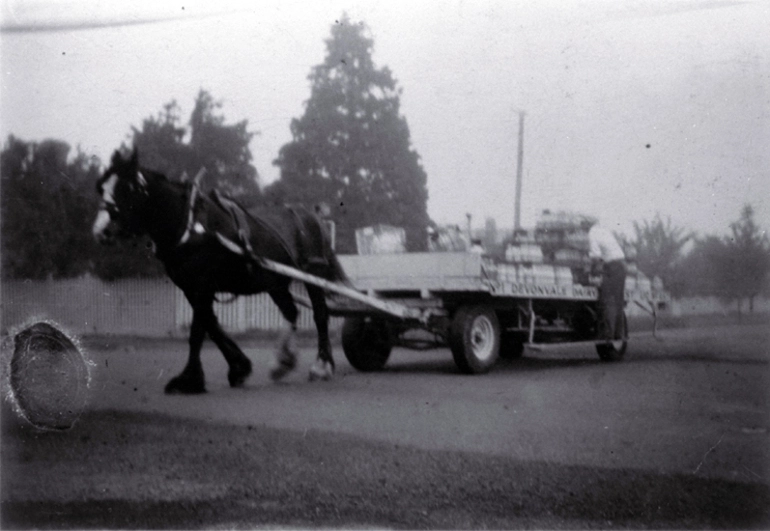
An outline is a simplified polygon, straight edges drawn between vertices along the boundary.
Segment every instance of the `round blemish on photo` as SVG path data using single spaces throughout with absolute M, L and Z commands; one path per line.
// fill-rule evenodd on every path
M 10 398 L 17 412 L 32 425 L 41 429 L 64 430 L 71 428 L 84 410 L 88 402 L 90 377 L 89 363 L 78 344 L 54 324 L 49 322 L 37 322 L 12 335 L 12 354 L 8 371 Z

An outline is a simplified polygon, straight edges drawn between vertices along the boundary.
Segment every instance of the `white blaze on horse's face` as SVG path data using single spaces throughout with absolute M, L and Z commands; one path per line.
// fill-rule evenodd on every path
M 95 238 L 99 241 L 110 239 L 106 231 L 112 221 L 110 213 L 110 209 L 117 210 L 114 195 L 115 188 L 118 179 L 117 175 L 111 175 L 102 185 L 102 195 L 100 208 L 93 226 L 92 231 Z
M 111 220 L 109 213 L 105 209 L 100 209 L 98 213 L 92 229 L 94 237 L 98 240 L 104 239 L 104 232 L 109 224 Z

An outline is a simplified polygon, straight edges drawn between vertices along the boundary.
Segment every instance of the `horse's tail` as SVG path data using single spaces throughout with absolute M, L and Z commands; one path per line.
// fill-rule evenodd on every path
M 299 224 L 299 231 L 297 235 L 297 243 L 301 251 L 299 251 L 301 268 L 312 274 L 322 277 L 329 281 L 341 283 L 349 287 L 353 287 L 349 279 L 332 248 L 331 237 L 325 219 L 328 215 L 328 211 L 321 210 L 317 205 L 312 212 L 306 208 L 297 208 L 289 207 Z

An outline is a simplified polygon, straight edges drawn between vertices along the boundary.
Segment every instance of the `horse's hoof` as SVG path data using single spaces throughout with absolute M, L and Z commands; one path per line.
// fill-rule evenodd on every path
M 273 381 L 277 381 L 283 378 L 290 372 L 295 369 L 297 362 L 297 355 L 294 350 L 290 349 L 287 341 L 284 341 L 276 356 L 276 364 L 270 371 L 270 377 Z
M 326 361 L 316 362 L 311 368 L 309 372 L 309 381 L 312 382 L 320 380 L 325 381 L 331 380 L 334 372 L 334 367 L 330 362 Z
M 235 369 L 231 369 L 228 374 L 228 379 L 230 386 L 234 388 L 239 387 L 243 384 L 250 375 L 252 371 L 252 366 L 250 361 L 246 360 L 239 368 Z
M 200 394 L 206 393 L 205 384 L 201 381 L 193 381 L 180 377 L 176 377 L 169 381 L 165 388 L 165 393 L 168 394 L 186 394 L 185 395 Z
M 282 360 L 274 367 L 270 371 L 270 378 L 274 381 L 280 380 L 293 370 L 296 366 L 296 361 L 288 361 Z

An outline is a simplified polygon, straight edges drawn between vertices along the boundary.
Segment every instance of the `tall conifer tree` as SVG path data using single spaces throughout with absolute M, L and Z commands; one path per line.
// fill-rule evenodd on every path
M 416 151 L 412 148 L 407 120 L 400 114 L 400 90 L 388 67 L 377 68 L 372 59 L 373 42 L 364 23 L 352 23 L 346 15 L 332 26 L 331 38 L 326 41 L 327 54 L 323 63 L 313 68 L 310 74 L 311 94 L 305 105 L 304 115 L 291 121 L 292 141 L 282 147 L 275 163 L 281 170 L 280 179 L 270 187 L 268 194 L 278 200 L 299 202 L 310 206 L 322 201 L 331 207 L 331 214 L 337 225 L 337 251 L 344 253 L 355 252 L 355 229 L 377 224 L 394 225 L 406 229 L 408 250 L 422 250 L 425 246 L 426 229 L 429 221 L 427 213 L 427 177 Z

